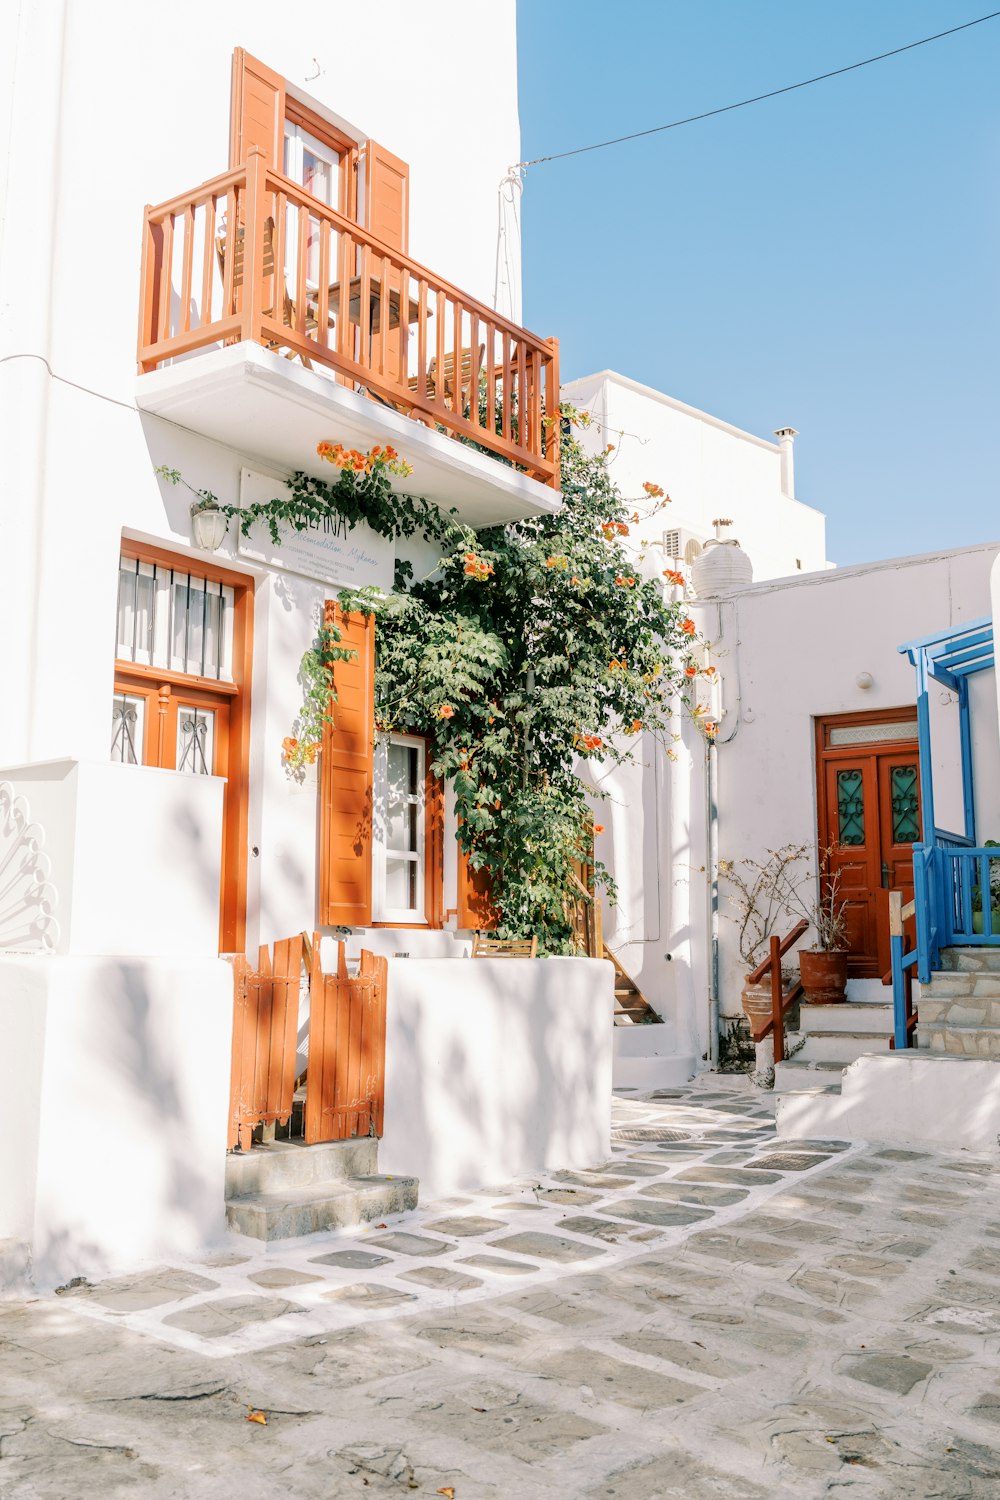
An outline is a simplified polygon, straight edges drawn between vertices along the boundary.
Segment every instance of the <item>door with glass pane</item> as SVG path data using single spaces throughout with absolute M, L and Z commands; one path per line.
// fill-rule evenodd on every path
M 183 559 L 150 548 L 148 555 L 122 554 L 119 572 L 115 674 L 109 749 L 113 762 L 157 767 L 194 776 L 217 776 L 227 780 L 224 799 L 220 935 L 221 951 L 241 951 L 245 921 L 247 802 L 245 769 L 249 729 L 249 637 L 252 590 L 247 580 L 215 569 L 213 578 L 189 570 Z
M 920 837 L 919 765 L 914 711 L 901 710 L 895 713 L 822 719 L 817 722 L 819 841 L 822 861 L 830 877 L 840 873 L 840 896 L 845 900 L 850 974 L 859 978 L 881 978 L 889 969 L 888 891 L 900 890 L 905 904 L 913 895 L 912 846 Z

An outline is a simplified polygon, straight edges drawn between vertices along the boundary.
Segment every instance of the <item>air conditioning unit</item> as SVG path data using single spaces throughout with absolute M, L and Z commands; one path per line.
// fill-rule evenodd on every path
M 689 566 L 703 550 L 704 540 L 692 532 L 681 528 L 664 530 L 662 543 L 664 554 L 668 557 Z

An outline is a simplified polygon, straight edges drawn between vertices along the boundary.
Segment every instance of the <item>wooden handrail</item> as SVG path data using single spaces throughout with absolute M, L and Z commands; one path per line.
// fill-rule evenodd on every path
M 243 165 L 145 211 L 138 358 L 140 373 L 154 370 L 167 359 L 235 338 L 262 343 L 306 364 L 327 366 L 346 382 L 419 421 L 469 441 L 555 489 L 559 484 L 559 366 L 557 341 L 531 333 L 378 237 L 267 165 L 256 147 Z
M 781 958 L 806 930 L 810 923 L 801 919 L 783 940 L 774 934 L 770 938 L 768 957 L 747 977 L 746 984 L 758 984 L 766 974 L 770 975 L 771 1000 L 772 1010 L 771 1017 L 759 1031 L 752 1031 L 754 1041 L 759 1042 L 772 1033 L 774 1038 L 774 1064 L 784 1060 L 784 1015 L 804 991 L 801 982 L 797 979 L 785 992 L 783 985 Z
M 803 918 L 791 930 L 785 938 L 780 940 L 778 952 L 780 958 L 797 941 L 807 929 L 810 924 Z M 759 983 L 772 968 L 773 950 L 769 955 L 747 978 L 746 983 L 751 984 Z

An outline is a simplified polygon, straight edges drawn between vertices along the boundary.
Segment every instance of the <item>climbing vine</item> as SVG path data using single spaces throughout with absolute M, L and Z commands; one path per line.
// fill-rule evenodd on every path
M 244 537 L 259 523 L 267 524 L 273 544 L 280 545 L 280 527 L 284 524 L 299 532 L 344 520 L 351 527 L 361 520 L 384 537 L 395 539 L 421 533 L 440 541 L 466 534 L 466 530 L 424 497 L 398 494 L 389 481 L 390 475 L 409 476 L 413 467 L 391 446 L 375 445 L 366 453 L 330 441 L 318 444 L 317 454 L 338 469 L 337 479 L 329 481 L 298 471 L 284 481 L 288 494 L 245 506 L 221 501 L 211 490 L 191 486 L 178 470 L 167 465 L 158 466 L 155 473 L 172 485 L 183 484 L 195 497 L 191 513 L 216 508 L 230 520 L 236 519 Z
M 341 607 L 376 614 L 376 705 L 380 729 L 427 734 L 432 742 L 434 772 L 452 784 L 459 823 L 459 839 L 473 869 L 488 869 L 501 911 L 501 936 L 539 935 L 540 952 L 572 952 L 575 939 L 570 909 L 579 865 L 591 856 L 593 787 L 585 773 L 589 762 L 620 764 L 633 760 L 640 734 L 653 734 L 672 755 L 679 709 L 688 711 L 709 737 L 716 729 L 696 700 L 696 678 L 715 673 L 700 661 L 696 629 L 683 604 L 626 544 L 632 527 L 670 500 L 661 487 L 649 481 L 641 502 L 625 501 L 614 485 L 609 464 L 611 450 L 589 455 L 575 433 L 586 417 L 564 407 L 561 484 L 563 503 L 560 512 L 482 530 L 445 553 L 433 575 L 420 581 L 402 580 L 388 599 L 364 590 L 341 594 Z M 598 862 L 593 884 L 614 894 L 608 871 Z
M 577 872 L 592 854 L 594 789 L 588 767 L 632 762 L 640 734 L 651 735 L 672 755 L 679 712 L 688 712 L 709 738 L 716 728 L 698 700 L 697 681 L 716 672 L 703 664 L 696 628 L 676 587 L 669 588 L 627 541 L 634 526 L 670 501 L 659 484 L 647 481 L 641 501 L 624 499 L 612 480 L 611 449 L 589 454 L 576 433 L 589 419 L 567 407 L 562 410 L 560 511 L 473 532 L 422 498 L 396 494 L 389 477 L 411 472 L 392 447 L 374 447 L 367 453 L 324 442 L 316 451 L 339 471 L 331 482 L 298 472 L 287 481 L 288 494 L 247 508 L 222 504 L 207 490 L 194 490 L 196 508 L 214 504 L 246 532 L 263 521 L 278 544 L 282 524 L 299 531 L 344 518 L 396 539 L 421 534 L 440 544 L 440 562 L 430 575 L 416 581 L 408 564 L 397 562 L 394 590 L 387 598 L 372 590 L 343 591 L 340 606 L 376 615 L 376 708 L 378 729 L 425 734 L 431 742 L 433 772 L 451 783 L 459 823 L 458 838 L 473 870 L 488 870 L 501 913 L 501 936 L 538 935 L 541 952 L 571 953 L 576 942 L 570 907 L 579 894 Z M 292 772 L 315 760 L 335 697 L 336 663 L 352 656 L 334 625 L 324 625 L 302 662 L 303 703 L 282 753 Z M 615 890 L 607 870 L 597 861 L 590 895 Z M 172 483 L 186 483 L 175 469 L 157 471 Z M 667 584 L 683 584 L 683 575 L 666 570 Z

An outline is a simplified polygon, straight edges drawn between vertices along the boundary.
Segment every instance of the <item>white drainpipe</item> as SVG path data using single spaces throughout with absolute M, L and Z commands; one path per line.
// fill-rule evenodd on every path
M 780 459 L 781 489 L 783 494 L 791 499 L 795 499 L 794 482 L 794 439 L 798 435 L 797 430 L 790 426 L 775 430 L 774 435 L 778 440 L 780 451 Z

